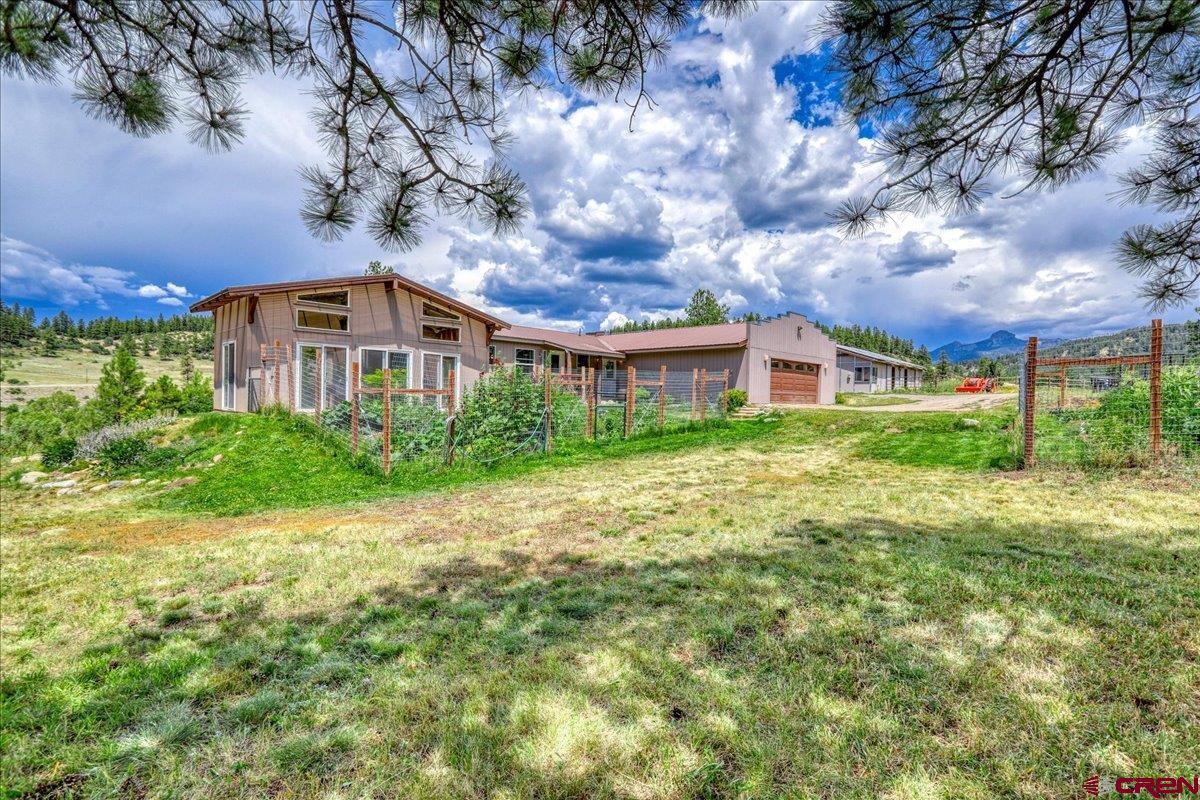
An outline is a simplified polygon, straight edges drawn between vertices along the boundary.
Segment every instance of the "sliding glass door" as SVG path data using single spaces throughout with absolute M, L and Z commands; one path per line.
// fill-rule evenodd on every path
M 297 409 L 304 411 L 315 410 L 318 395 L 323 409 L 330 408 L 348 399 L 348 350 L 346 346 L 300 344 L 298 350 Z

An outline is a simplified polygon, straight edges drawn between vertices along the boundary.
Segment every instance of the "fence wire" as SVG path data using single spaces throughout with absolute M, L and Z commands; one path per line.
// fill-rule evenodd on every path
M 298 355 L 297 394 L 294 412 L 312 418 L 326 434 L 344 443 L 356 456 L 367 459 L 385 471 L 398 464 L 459 462 L 489 464 L 574 441 L 610 441 L 724 418 L 728 376 L 656 370 L 620 371 L 606 375 L 592 369 L 552 373 L 548 394 L 545 375 L 503 369 L 465 391 L 452 403 L 446 389 L 397 389 L 391 394 L 386 426 L 382 381 L 376 376 L 361 379 L 358 390 L 346 387 L 344 366 L 301 348 Z M 259 376 L 254 389 L 258 405 L 265 408 L 275 381 L 265 374 Z M 514 382 L 498 390 L 496 381 Z
M 1155 448 L 1151 395 L 1151 364 L 1038 364 L 1033 377 L 1033 462 L 1043 465 L 1116 466 L 1137 466 L 1152 463 L 1200 463 L 1200 347 L 1162 354 L 1159 407 L 1159 440 Z M 1024 440 L 1027 362 L 1022 362 L 1020 434 Z M 1141 357 L 1132 349 L 1122 355 L 1136 359 Z

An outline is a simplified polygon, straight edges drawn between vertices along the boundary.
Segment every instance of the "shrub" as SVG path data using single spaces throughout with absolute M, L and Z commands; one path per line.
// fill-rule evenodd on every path
M 113 472 L 140 465 L 153 448 L 147 439 L 139 435 L 135 435 L 110 440 L 100 448 L 97 457 L 100 469 L 105 472 Z
M 54 469 L 64 466 L 73 462 L 76 456 L 76 443 L 74 439 L 66 436 L 61 436 L 50 440 L 43 446 L 41 463 L 46 467 Z
M 193 414 L 209 412 L 213 410 L 213 389 L 211 381 L 196 371 L 184 384 L 182 388 L 179 412 L 183 414 Z
M 115 440 L 146 434 L 169 423 L 172 418 L 159 416 L 127 423 L 110 425 L 80 436 L 77 443 L 77 458 L 88 460 L 98 459 L 102 447 Z
M 734 388 L 730 389 L 726 393 L 726 409 L 727 413 L 731 413 L 735 412 L 748 403 L 748 394 L 746 390 Z
M 483 461 L 490 461 L 537 444 L 544 411 L 544 387 L 534 383 L 523 370 L 512 368 L 499 368 L 480 379 L 465 393 L 457 413 L 457 449 L 465 456 Z
M 4 450 L 41 450 L 52 440 L 74 435 L 82 429 L 81 406 L 77 398 L 67 392 L 57 391 L 50 395 L 32 400 L 22 408 L 12 407 L 4 409 L 0 425 L 0 443 Z
M 169 375 L 162 375 L 147 387 L 143 395 L 140 405 L 143 410 L 154 412 L 163 412 L 178 413 L 182 407 L 183 395 L 181 391 Z

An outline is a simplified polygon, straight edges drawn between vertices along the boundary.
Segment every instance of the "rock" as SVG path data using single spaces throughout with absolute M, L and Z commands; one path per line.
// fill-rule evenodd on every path
M 67 487 L 57 489 L 56 494 L 60 496 L 67 495 L 76 495 L 81 494 L 81 490 L 77 488 Z
M 25 456 L 17 456 L 11 458 L 9 464 L 17 464 L 21 463 L 25 461 Z
M 147 482 L 145 478 L 135 478 L 129 481 L 130 486 L 135 486 L 140 485 Z M 153 483 L 158 481 L 154 481 L 150 481 Z
M 30 486 L 35 484 L 43 478 L 47 477 L 47 473 L 39 471 L 32 471 L 24 473 L 20 478 L 19 481 L 20 485 Z
M 214 464 L 219 463 L 224 459 L 224 455 L 219 453 L 213 456 L 212 461 Z
M 108 488 L 107 484 L 97 484 L 89 487 L 89 492 L 97 492 L 102 491 Z
M 114 489 L 122 487 L 128 484 L 130 481 L 122 480 L 113 480 L 104 485 L 109 489 Z
M 970 418 L 963 418 L 961 421 L 961 426 L 969 428 L 976 428 L 980 426 L 980 421 L 976 419 Z
M 188 476 L 171 481 L 166 486 L 167 489 L 179 488 L 185 486 L 197 483 L 200 480 L 194 476 Z
M 77 485 L 77 481 L 73 479 L 67 479 L 63 480 L 53 481 L 39 485 L 41 489 L 57 489 L 72 488 Z

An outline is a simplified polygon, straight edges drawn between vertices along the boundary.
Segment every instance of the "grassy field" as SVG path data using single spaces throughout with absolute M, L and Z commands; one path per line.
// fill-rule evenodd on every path
M 32 349 L 16 349 L 4 357 L 5 369 L 4 382 L 0 384 L 0 403 L 23 402 L 61 390 L 73 393 L 81 399 L 90 398 L 99 380 L 102 368 L 111 358 L 111 353 L 101 354 L 85 350 L 61 350 L 55 357 L 38 355 Z M 146 357 L 138 353 L 138 361 L 150 382 L 163 374 L 171 375 L 177 383 L 182 382 L 179 357 L 163 360 L 154 355 Z M 196 370 L 202 373 L 211 373 L 214 363 L 210 360 L 196 358 L 193 362 Z
M 10 795 L 181 797 L 627 798 L 808 797 L 963 798 L 1079 796 L 1086 776 L 1181 774 L 1200 764 L 1200 534 L 1194 478 L 1146 473 L 1009 473 L 1012 411 L 971 414 L 983 424 L 967 428 L 953 414 L 861 414 L 830 411 L 735 423 L 599 449 L 585 446 L 483 473 L 450 471 L 386 482 L 349 468 L 304 427 L 262 417 L 210 415 L 173 433 L 194 463 L 195 484 L 164 492 L 150 488 L 35 499 L 4 478 L 3 662 L 0 782 Z

